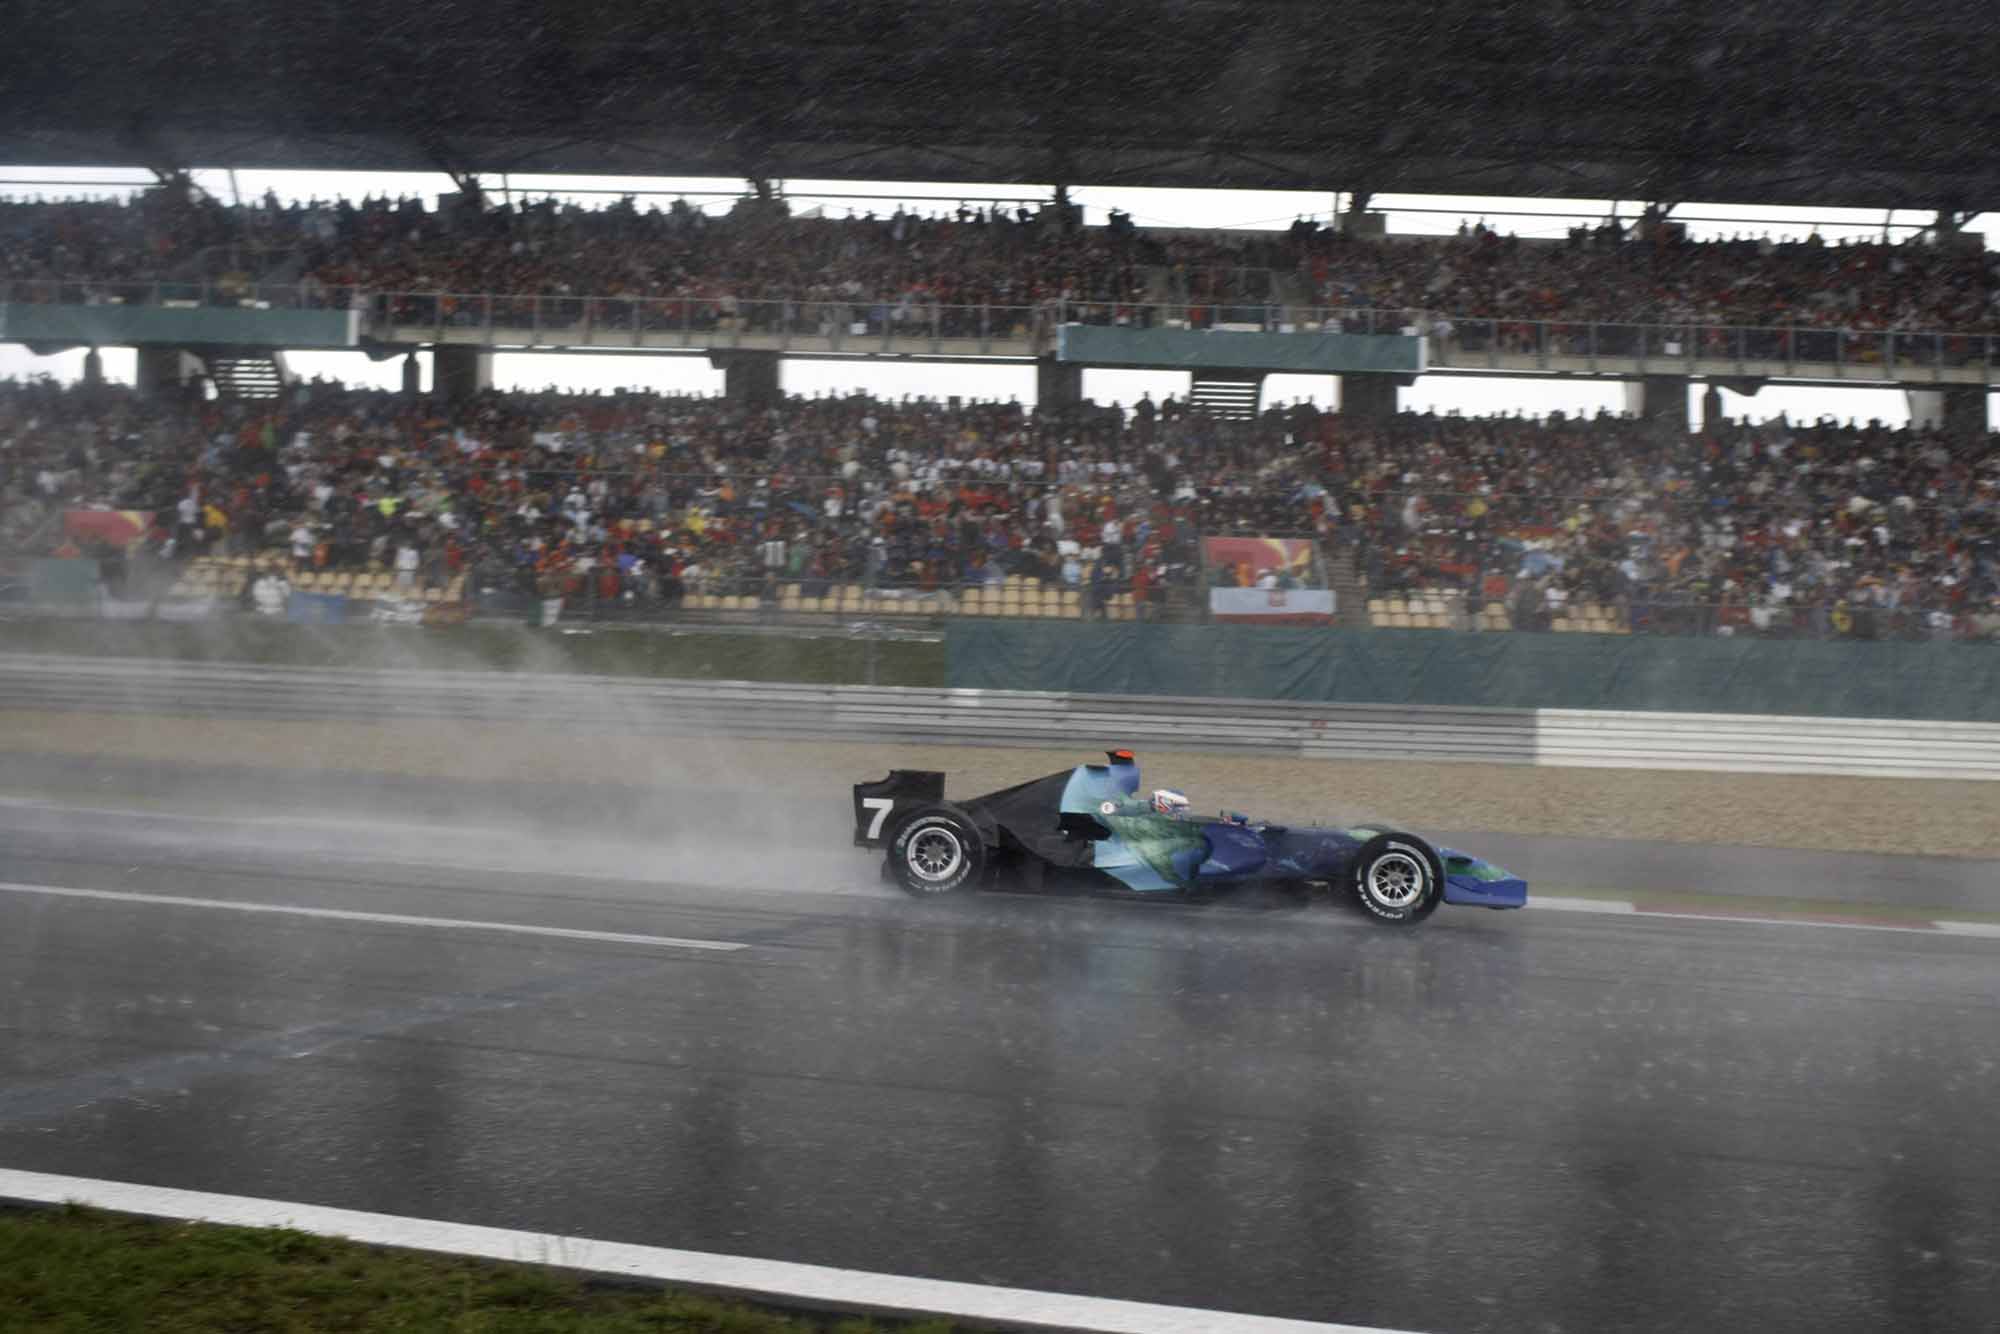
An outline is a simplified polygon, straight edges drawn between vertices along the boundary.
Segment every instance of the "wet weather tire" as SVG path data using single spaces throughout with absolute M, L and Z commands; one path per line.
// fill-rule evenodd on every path
M 1442 900 L 1443 872 L 1439 858 L 1424 841 L 1408 834 L 1390 832 L 1375 836 L 1356 853 L 1347 880 L 1358 905 L 1375 920 L 1394 925 L 1413 925 L 1430 915 Z
M 905 891 L 917 897 L 933 897 L 953 893 L 978 884 L 984 870 L 986 850 L 979 831 L 963 813 L 947 804 L 922 806 L 899 824 L 889 844 L 885 865 L 888 876 Z

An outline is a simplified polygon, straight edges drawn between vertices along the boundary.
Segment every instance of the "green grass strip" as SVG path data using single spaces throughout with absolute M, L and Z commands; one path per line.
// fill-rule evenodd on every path
M 594 1281 L 551 1269 L 382 1249 L 290 1230 L 159 1222 L 68 1206 L 48 1210 L 0 1208 L 0 1334 L 416 1334 L 879 1334 L 947 1334 L 958 1326 L 939 1321 L 893 1324 L 786 1313 L 684 1292 Z

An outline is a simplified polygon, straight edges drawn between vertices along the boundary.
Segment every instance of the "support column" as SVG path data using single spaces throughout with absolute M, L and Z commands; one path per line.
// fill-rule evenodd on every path
M 1352 238 L 1380 239 L 1387 236 L 1386 215 L 1356 210 L 1340 215 L 1337 226 L 1340 234 Z
M 1405 377 L 1375 373 L 1356 373 L 1337 377 L 1339 386 L 1339 405 L 1341 415 L 1369 421 L 1383 421 L 1395 416 L 1399 406 L 1399 389 Z
M 1721 389 L 1714 382 L 1709 382 L 1704 389 L 1701 401 L 1701 411 L 1699 425 L 1702 430 L 1714 430 L 1722 425 L 1724 416 Z
M 1953 435 L 1982 434 L 1988 430 L 1987 390 L 1982 385 L 1941 389 L 1905 388 L 1912 428 L 1940 428 Z
M 1647 422 L 1669 425 L 1685 433 L 1688 426 L 1688 378 L 1683 376 L 1648 375 L 1637 381 L 1627 381 L 1624 386 L 1626 410 Z
M 491 388 L 492 353 L 482 348 L 456 345 L 435 345 L 433 349 L 433 389 L 441 395 L 454 400 L 472 397 Z
M 1755 397 L 1768 381 L 1752 377 L 1741 378 L 1720 378 L 1707 381 L 1702 400 L 1702 408 L 1699 429 L 1706 430 L 1718 429 L 1723 425 L 1725 418 L 1721 391 L 1726 390 L 1744 397 Z
M 773 352 L 730 350 L 726 351 L 711 351 L 708 358 L 712 367 L 722 370 L 725 376 L 725 396 L 732 400 L 754 403 L 771 403 L 780 397 L 780 353 Z
M 141 396 L 174 396 L 183 392 L 189 377 L 189 358 L 179 346 L 140 345 L 136 350 L 135 387 Z
M 1037 383 L 1037 412 L 1076 407 L 1082 400 L 1082 368 L 1079 364 L 1060 361 L 1052 357 L 1042 357 L 1036 361 Z
M 1989 429 L 1989 392 L 1985 386 L 1953 387 L 1945 391 L 1944 420 L 1946 430 L 1954 435 L 1985 435 Z

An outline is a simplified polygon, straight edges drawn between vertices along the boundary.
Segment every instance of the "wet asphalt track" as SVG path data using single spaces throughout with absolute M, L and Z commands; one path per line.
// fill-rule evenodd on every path
M 2000 1326 L 2000 939 L 1449 908 L 1416 932 L 1386 930 L 1334 909 L 1192 908 L 994 896 L 949 905 L 915 905 L 878 890 L 861 855 L 831 857 L 814 880 L 755 890 L 583 874 L 467 870 L 458 844 L 223 842 L 199 822 L 73 817 L 0 809 L 0 881 L 743 942 L 730 953 L 0 892 L 0 1165 L 832 1265 L 1457 1334 L 1490 1330 L 1974 1330 Z

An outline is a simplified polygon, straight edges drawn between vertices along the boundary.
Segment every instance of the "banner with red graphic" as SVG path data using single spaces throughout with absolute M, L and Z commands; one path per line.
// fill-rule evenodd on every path
M 124 547 L 143 538 L 149 529 L 152 518 L 152 511 L 69 509 L 64 512 L 63 525 L 64 536 L 73 540 L 94 540 L 116 547 Z
M 1330 624 L 1335 612 L 1335 594 L 1322 586 L 1314 544 L 1310 539 L 1231 536 L 1205 538 L 1203 545 L 1208 577 L 1211 619 L 1226 622 Z

